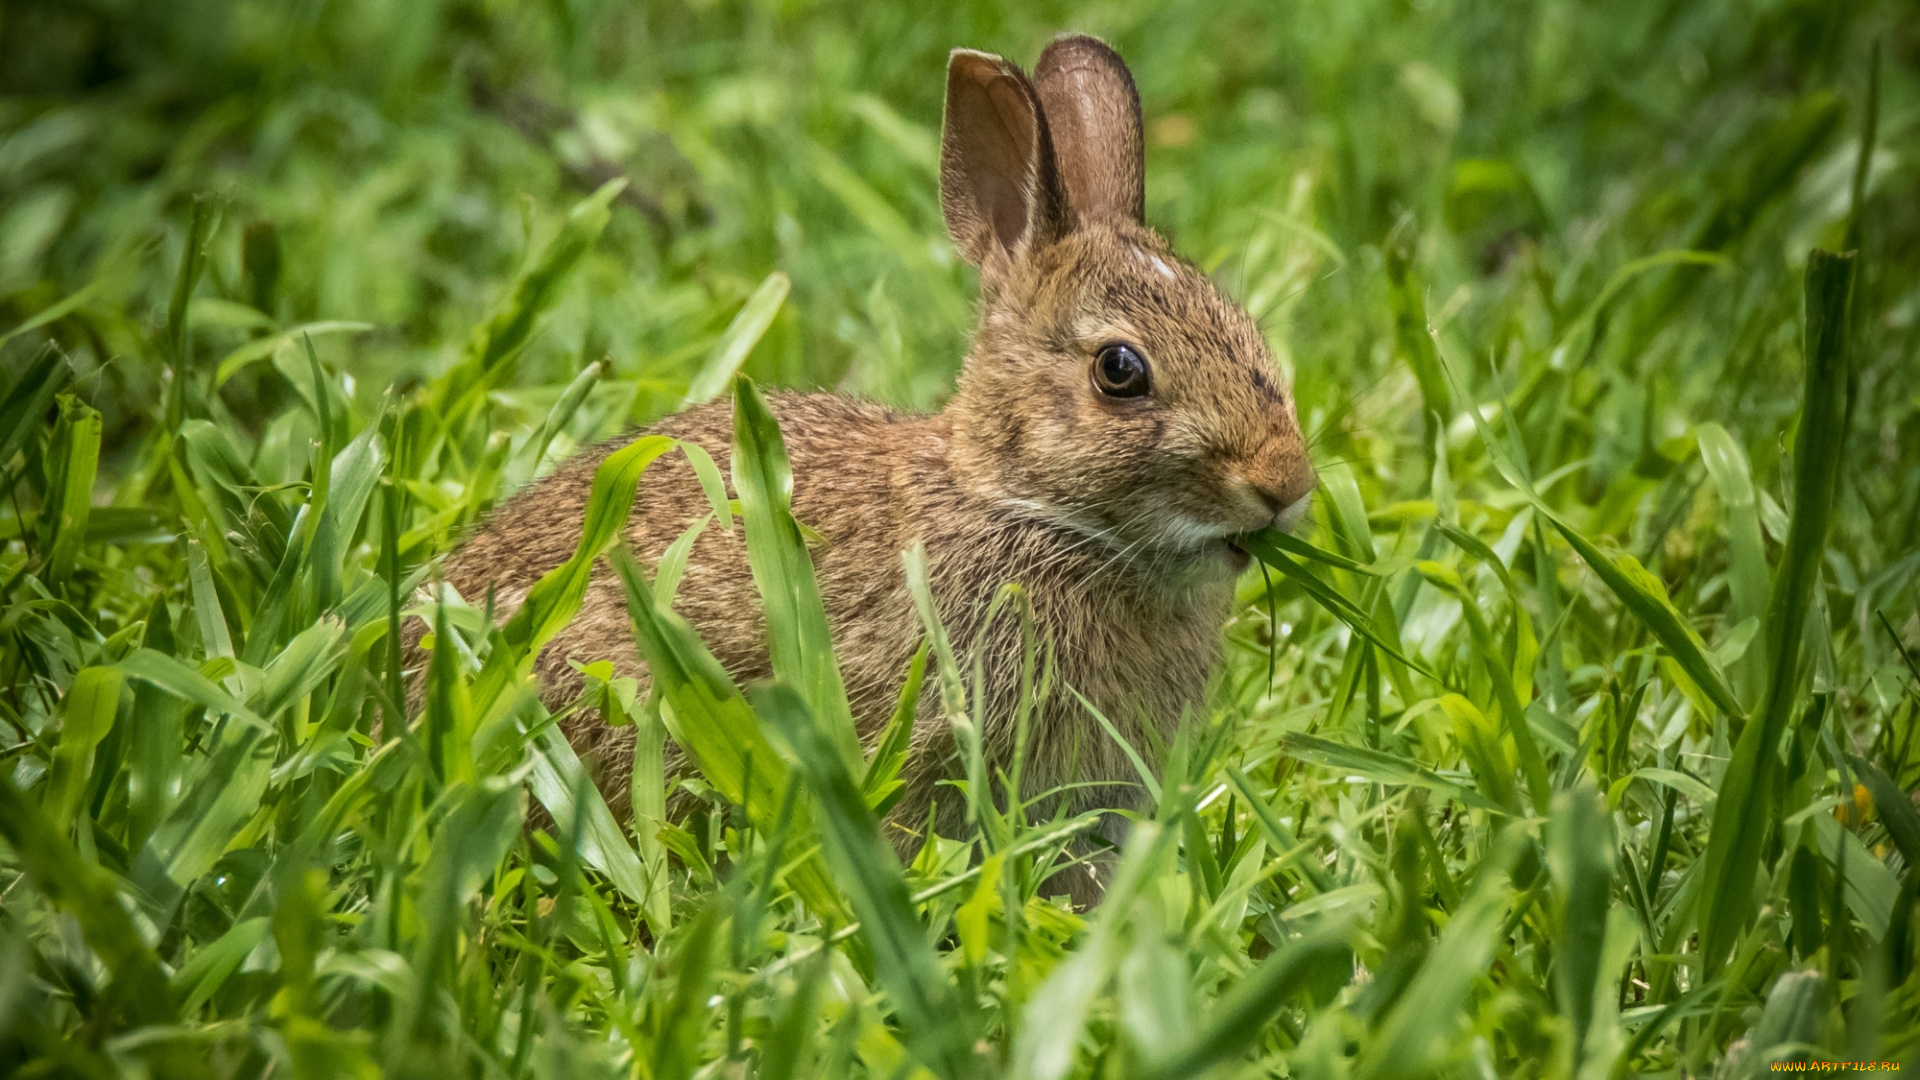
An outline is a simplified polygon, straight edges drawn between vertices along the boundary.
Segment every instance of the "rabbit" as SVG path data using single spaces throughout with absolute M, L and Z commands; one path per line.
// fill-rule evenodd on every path
M 1003 57 L 959 48 L 949 55 L 941 156 L 941 208 L 954 245 L 980 273 L 979 321 L 953 396 L 940 412 L 919 415 L 827 393 L 768 395 L 793 460 L 793 513 L 822 539 L 811 555 L 859 734 L 870 747 L 892 713 L 923 630 L 905 583 L 903 551 L 922 543 L 935 604 L 966 670 L 980 657 L 988 771 L 1012 773 L 1022 637 L 1016 620 L 984 617 L 1003 583 L 1020 582 L 1052 657 L 1053 680 L 1081 693 L 1136 747 L 1159 743 L 1204 696 L 1247 555 L 1232 543 L 1237 534 L 1300 520 L 1316 482 L 1291 396 L 1253 319 L 1145 223 L 1143 131 L 1132 73 L 1114 50 L 1093 36 L 1066 35 L 1044 49 L 1031 79 Z M 444 578 L 469 599 L 492 593 L 504 618 L 539 577 L 572 555 L 594 470 L 621 439 L 579 454 L 493 511 L 444 562 Z M 1054 792 L 1071 812 L 1139 808 L 1141 787 L 1129 759 L 1072 694 L 1053 690 L 1027 719 L 1023 796 Z M 739 531 L 708 527 L 694 545 L 674 605 L 741 684 L 770 675 L 764 620 Z M 931 678 L 919 701 L 904 784 L 885 829 L 904 857 L 933 829 L 948 838 L 964 832 L 964 797 L 941 782 L 964 774 Z M 568 661 L 611 660 L 617 673 L 646 683 L 617 576 L 601 561 L 579 614 L 535 663 L 542 698 L 555 707 L 578 696 L 582 678 Z M 670 454 L 644 476 L 625 535 L 650 574 L 668 544 L 709 509 L 690 464 Z M 564 729 L 618 817 L 627 816 L 634 729 L 609 727 L 582 711 Z M 662 420 L 650 431 L 699 444 L 725 469 L 733 424 L 724 400 Z M 1082 906 L 1099 898 L 1100 860 L 1088 857 L 1065 884 Z M 670 774 L 688 766 L 669 745 Z

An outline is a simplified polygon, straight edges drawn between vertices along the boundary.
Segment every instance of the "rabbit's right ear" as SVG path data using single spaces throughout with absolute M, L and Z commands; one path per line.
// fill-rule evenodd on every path
M 1054 168 L 1051 145 L 1037 95 L 1019 68 L 997 55 L 957 48 L 950 54 L 941 159 L 941 198 L 948 231 L 967 261 L 985 267 L 997 255 L 1009 262 L 1055 238 L 1063 216 L 1064 200 Z
M 1144 223 L 1144 157 L 1140 103 L 1136 87 L 1126 63 L 1109 45 L 1089 35 L 1072 34 L 1058 37 L 1042 53 L 1033 77 L 1049 128 L 1058 171 L 1076 225 L 1104 218 L 1122 218 Z

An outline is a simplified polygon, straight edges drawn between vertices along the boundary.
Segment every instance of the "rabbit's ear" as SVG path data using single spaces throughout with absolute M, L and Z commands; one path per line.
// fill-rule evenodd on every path
M 950 54 L 942 147 L 941 195 L 948 230 L 965 259 L 984 266 L 997 252 L 1009 261 L 1056 238 L 1063 205 L 1044 120 L 1035 90 L 1017 67 L 999 56 L 960 48 Z
M 1035 69 L 1034 80 L 1049 130 L 1056 164 L 1076 225 L 1103 218 L 1123 217 L 1142 224 L 1144 217 L 1144 161 L 1142 125 L 1138 93 L 1127 65 L 1111 47 L 1089 35 L 1062 35 L 1045 49 Z

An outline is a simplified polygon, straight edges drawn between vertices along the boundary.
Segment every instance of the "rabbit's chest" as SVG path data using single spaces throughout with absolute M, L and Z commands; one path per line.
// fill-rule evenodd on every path
M 1040 701 L 1028 735 L 1038 755 L 1072 754 L 1084 762 L 1117 749 L 1086 706 L 1091 705 L 1143 754 L 1170 732 L 1187 709 L 1199 706 L 1220 652 L 1221 630 L 1231 606 L 1231 584 L 1189 595 L 1177 603 L 1072 575 L 1042 576 L 1023 584 L 1031 605 L 1031 625 L 1039 654 L 1051 657 L 1051 691 Z M 1024 632 L 1017 619 L 1005 616 L 972 634 L 971 651 L 981 660 L 990 739 L 1011 740 L 1009 724 L 1023 694 L 1032 694 Z
M 1153 722 L 1165 730 L 1177 722 L 1184 707 L 1198 704 L 1219 653 L 1220 635 L 1230 599 L 1222 590 L 1222 595 L 1181 606 L 1139 604 L 1110 600 L 1106 604 L 1082 602 L 1052 618 L 1060 678 L 1118 722 L 1123 714 L 1140 723 Z

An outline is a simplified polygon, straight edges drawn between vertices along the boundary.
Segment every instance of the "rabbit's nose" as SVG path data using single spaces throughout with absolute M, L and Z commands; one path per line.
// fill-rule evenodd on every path
M 1256 480 L 1250 485 L 1276 523 L 1283 521 L 1305 501 L 1317 485 L 1317 479 L 1309 469 L 1288 470 L 1286 475 L 1263 481 Z

